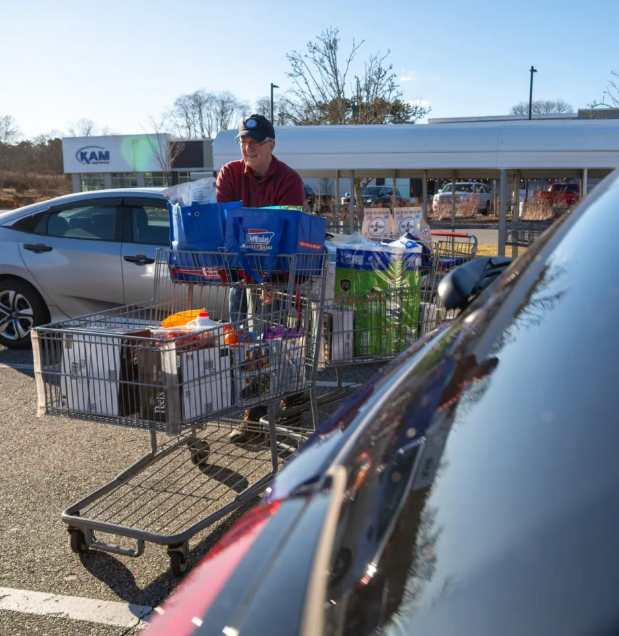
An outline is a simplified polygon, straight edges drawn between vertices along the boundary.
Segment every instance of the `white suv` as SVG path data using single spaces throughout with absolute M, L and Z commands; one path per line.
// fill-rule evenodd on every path
M 456 198 L 457 196 L 456 205 L 468 203 L 472 202 L 476 202 L 477 210 L 486 215 L 491 211 L 491 194 L 490 189 L 486 184 L 477 182 L 457 182 L 455 185 Z M 448 183 L 439 193 L 434 195 L 433 200 L 433 208 L 435 209 L 439 206 L 451 206 L 452 187 L 452 183 Z

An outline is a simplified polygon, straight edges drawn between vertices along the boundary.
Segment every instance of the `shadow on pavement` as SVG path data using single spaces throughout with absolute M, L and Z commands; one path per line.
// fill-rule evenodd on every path
M 93 576 L 105 584 L 122 600 L 128 603 L 138 605 L 145 605 L 154 607 L 162 603 L 182 580 L 173 577 L 168 568 L 142 589 L 137 584 L 133 573 L 129 567 L 114 555 L 96 550 L 91 550 L 79 557 L 85 569 Z M 224 523 L 216 528 L 199 543 L 190 549 L 189 556 L 188 572 L 196 565 L 230 527 L 237 520 L 249 509 L 255 505 L 260 498 L 255 497 L 229 516 Z M 147 550 L 160 550 L 165 551 L 165 547 L 151 544 L 147 544 Z M 139 617 L 138 612 L 133 612 Z

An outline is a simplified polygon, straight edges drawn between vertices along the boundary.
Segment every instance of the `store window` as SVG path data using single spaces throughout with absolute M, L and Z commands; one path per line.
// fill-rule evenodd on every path
M 112 188 L 133 188 L 137 187 L 137 173 L 112 173 L 111 178 L 111 184 Z
M 163 172 L 145 172 L 145 187 L 164 187 L 169 185 L 169 175 Z
M 84 174 L 80 175 L 81 185 L 81 191 L 85 192 L 88 191 L 102 190 L 105 189 L 105 178 L 104 174 L 92 173 L 94 174 Z
M 179 184 L 186 183 L 192 181 L 191 174 L 190 172 L 178 172 L 178 180 Z

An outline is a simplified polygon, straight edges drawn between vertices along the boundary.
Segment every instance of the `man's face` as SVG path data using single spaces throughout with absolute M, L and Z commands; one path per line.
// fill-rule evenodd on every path
M 261 143 L 255 141 L 247 135 L 240 138 L 240 145 L 243 159 L 250 168 L 258 168 L 265 165 L 269 160 L 275 146 L 275 142 L 272 140 L 267 140 Z

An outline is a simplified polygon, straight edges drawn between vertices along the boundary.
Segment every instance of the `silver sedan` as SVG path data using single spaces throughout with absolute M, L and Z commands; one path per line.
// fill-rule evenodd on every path
M 166 199 L 161 189 L 138 189 L 134 188 L 81 193 L 61 197 L 1 214 L 0 219 L 0 344 L 12 348 L 24 348 L 30 345 L 30 331 L 32 327 L 52 321 L 91 313 L 126 304 L 141 302 L 152 298 L 155 256 L 158 246 L 169 246 L 169 218 Z

